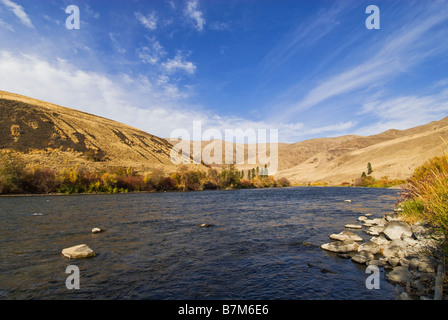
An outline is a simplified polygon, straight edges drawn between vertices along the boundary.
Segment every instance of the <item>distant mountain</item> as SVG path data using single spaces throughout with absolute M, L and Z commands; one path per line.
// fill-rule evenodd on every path
M 139 171 L 159 167 L 168 167 L 172 166 L 170 159 L 171 144 L 165 140 L 124 124 L 94 115 L 16 94 L 0 91 L 0 149 L 17 151 L 22 153 L 28 164 L 52 167 L 73 166 L 80 164 L 93 168 L 116 167 L 131 167 Z

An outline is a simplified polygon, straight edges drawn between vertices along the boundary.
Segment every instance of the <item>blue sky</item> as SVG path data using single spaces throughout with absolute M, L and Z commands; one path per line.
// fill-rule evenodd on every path
M 0 89 L 26 95 L 120 121 L 161 137 L 169 137 L 173 130 L 181 128 L 192 130 L 193 121 L 201 121 L 203 130 L 213 128 L 222 132 L 226 129 L 279 129 L 279 141 L 296 142 L 311 138 L 351 134 L 370 135 L 390 129 L 404 129 L 448 117 L 448 0 L 409 1 L 401 0 L 276 0 L 139 0 L 0 0 Z M 368 30 L 365 25 L 368 5 L 376 5 L 380 10 L 380 30 Z M 65 21 L 69 15 L 64 10 L 70 5 L 77 5 L 80 11 L 80 30 L 68 30 Z

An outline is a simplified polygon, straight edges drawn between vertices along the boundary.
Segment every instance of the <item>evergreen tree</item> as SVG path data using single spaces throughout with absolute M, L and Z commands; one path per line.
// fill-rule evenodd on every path
M 373 171 L 370 161 L 367 166 L 367 174 L 370 175 Z

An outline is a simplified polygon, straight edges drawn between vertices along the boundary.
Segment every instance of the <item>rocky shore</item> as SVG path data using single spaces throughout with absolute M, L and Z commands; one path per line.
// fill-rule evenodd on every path
M 372 218 L 367 215 L 358 217 L 358 224 L 349 224 L 344 227 L 347 229 L 338 234 L 330 235 L 331 242 L 320 245 L 322 249 L 337 253 L 339 257 L 349 259 L 355 263 L 378 266 L 386 271 L 386 279 L 401 286 L 405 289 L 397 299 L 442 299 L 441 277 L 442 271 L 442 263 L 437 257 L 437 242 L 433 237 L 428 227 L 418 223 L 410 225 L 400 219 L 399 213 L 400 209 L 395 209 L 393 213 L 386 214 L 381 218 Z M 362 231 L 371 236 L 369 240 L 363 242 Z

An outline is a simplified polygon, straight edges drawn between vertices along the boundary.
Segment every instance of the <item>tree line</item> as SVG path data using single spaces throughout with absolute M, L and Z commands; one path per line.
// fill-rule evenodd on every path
M 213 168 L 201 169 L 181 164 L 173 173 L 160 168 L 154 169 L 149 172 L 139 173 L 132 169 L 119 167 L 100 170 L 93 170 L 80 165 L 57 170 L 40 166 L 27 167 L 19 154 L 3 153 L 0 157 L 0 194 L 33 194 L 64 193 L 68 194 L 77 193 L 107 193 L 157 191 L 186 191 L 252 188 L 283 187 L 290 186 L 290 182 L 285 178 L 276 179 L 268 175 L 266 170 L 257 168 L 247 171 L 247 177 L 244 171 L 238 171 L 235 165 L 227 165 L 218 170 Z

